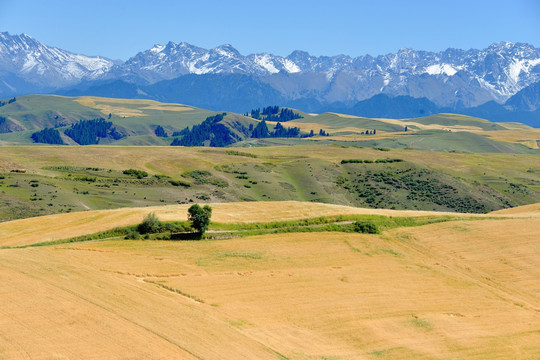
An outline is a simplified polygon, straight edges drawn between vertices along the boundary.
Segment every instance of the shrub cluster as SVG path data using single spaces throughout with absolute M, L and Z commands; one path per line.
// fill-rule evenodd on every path
M 393 204 L 407 205 L 403 198 L 414 204 L 435 204 L 459 212 L 484 213 L 489 209 L 481 199 L 476 199 L 465 193 L 448 181 L 442 182 L 435 172 L 425 169 L 400 169 L 388 167 L 383 171 L 370 171 L 351 173 L 349 177 L 340 177 L 336 180 L 337 184 L 357 195 L 359 200 L 369 206 L 384 207 L 389 207 Z
M 173 179 L 169 180 L 169 183 L 174 186 L 190 187 L 191 185 L 190 183 L 180 180 L 171 180 Z
M 183 222 L 165 223 L 161 222 L 154 213 L 149 213 L 140 224 L 135 227 L 127 229 L 125 237 L 127 239 L 139 239 L 142 237 L 149 240 L 151 234 L 159 234 L 157 237 L 153 236 L 152 238 L 165 240 L 171 238 L 171 234 L 181 232 L 192 231 L 192 227 L 188 224 Z
M 367 163 L 365 164 L 372 163 L 390 163 L 403 162 L 404 160 L 395 158 L 397 159 L 380 159 L 372 160 L 352 159 L 347 159 L 341 160 L 341 164 L 354 163 Z
M 136 177 L 139 179 L 141 179 L 148 176 L 148 174 L 146 171 L 133 169 L 128 169 L 123 171 L 123 174 Z
M 378 228 L 377 227 L 374 223 L 365 221 L 357 221 L 353 223 L 354 229 L 355 232 L 371 234 L 378 234 L 379 232 Z

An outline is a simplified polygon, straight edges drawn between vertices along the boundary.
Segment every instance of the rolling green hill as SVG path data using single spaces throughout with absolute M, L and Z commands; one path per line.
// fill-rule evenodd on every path
M 538 154 L 538 150 L 519 144 L 506 142 L 494 141 L 487 137 L 471 132 L 462 131 L 456 132 L 452 132 L 441 130 L 423 130 L 413 133 L 409 136 L 405 137 L 381 139 L 371 141 L 367 140 L 358 142 L 360 146 L 376 147 L 401 148 L 433 151 L 482 153 L 523 153 Z
M 16 102 L 0 108 L 0 117 L 5 118 L 9 124 L 0 135 L 0 142 L 15 144 L 26 144 L 33 143 L 29 136 L 34 132 L 49 126 L 63 131 L 69 126 L 81 120 L 86 120 L 102 118 L 112 122 L 114 126 L 129 137 L 120 144 L 159 145 L 169 145 L 171 140 L 164 141 L 156 137 L 154 133 L 155 128 L 160 124 L 170 135 L 175 131 L 179 131 L 188 126 L 192 126 L 201 122 L 208 116 L 214 115 L 216 112 L 199 109 L 177 104 L 168 104 L 147 100 L 125 100 L 91 97 L 75 98 L 45 95 L 30 95 L 17 98 Z M 68 137 L 63 136 L 66 143 L 72 144 Z M 105 139 L 104 143 L 112 143 Z M 154 137 L 148 140 L 148 136 Z
M 521 124 L 509 123 L 493 123 L 483 119 L 453 114 L 442 114 L 410 119 L 373 119 L 333 113 L 313 114 L 298 112 L 303 118 L 284 123 L 286 127 L 299 127 L 301 136 L 307 136 L 312 130 L 315 136 L 307 138 L 273 138 L 251 139 L 249 133 L 260 121 L 240 114 L 228 113 L 220 123 L 235 141 L 230 146 L 265 146 L 311 144 L 326 144 L 415 149 L 421 150 L 440 151 L 507 153 L 539 153 L 540 130 Z M 136 146 L 167 146 L 184 135 L 172 136 L 188 127 L 200 124 L 206 119 L 219 113 L 179 104 L 162 103 L 150 100 L 136 100 L 90 97 L 68 97 L 44 95 L 28 95 L 0 107 L 0 145 L 25 145 L 34 143 L 31 137 L 33 133 L 45 128 L 55 128 L 66 145 L 77 145 L 75 141 L 64 133 L 68 128 L 82 120 L 103 119 L 111 124 L 109 134 L 98 139 L 98 143 L 103 145 Z M 157 136 L 155 132 L 159 126 L 168 137 Z M 278 123 L 267 121 L 270 132 Z M 330 136 L 318 136 L 320 129 Z M 206 147 L 212 142 L 206 141 Z
M 504 130 L 507 128 L 502 124 L 494 123 L 490 121 L 483 119 L 467 116 L 455 114 L 437 114 L 419 118 L 414 118 L 410 121 L 427 125 L 430 124 L 437 124 L 447 126 L 469 126 L 478 127 L 484 130 Z
M 89 146 L 84 147 L 44 146 L 37 151 L 35 146 L 1 147 L 0 156 L 0 219 L 5 220 L 54 213 L 96 209 L 202 202 L 296 200 L 378 208 L 448 211 L 480 213 L 540 201 L 540 165 L 537 155 L 446 153 L 411 150 L 389 150 L 315 144 L 310 146 L 289 146 L 246 148 Z M 146 171 L 147 175 L 140 178 L 123 172 L 129 169 Z M 25 169 L 25 173 L 10 172 L 18 169 Z

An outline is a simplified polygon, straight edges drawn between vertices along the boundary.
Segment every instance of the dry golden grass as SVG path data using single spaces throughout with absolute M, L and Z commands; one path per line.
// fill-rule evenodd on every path
M 142 116 L 149 116 L 143 112 L 146 110 L 174 111 L 176 112 L 194 110 L 187 106 L 179 104 L 166 104 L 151 100 L 132 100 L 96 97 L 79 97 L 74 100 L 84 106 L 100 110 L 103 114 L 107 115 L 110 113 L 117 116 L 135 117 Z M 129 105 L 134 107 L 129 108 L 124 106 Z
M 507 215 L 527 217 L 540 216 L 540 202 L 535 204 L 525 205 L 513 208 L 505 209 L 496 211 L 490 214 L 497 215 Z
M 33 248 L 0 250 L 0 359 L 61 359 L 74 358 L 97 359 L 165 359 L 478 359 L 536 359 L 540 357 L 540 260 L 537 255 L 540 244 L 540 204 L 500 213 L 501 218 L 441 223 L 420 227 L 395 229 L 379 235 L 320 233 L 269 235 L 220 241 L 103 241 Z M 215 204 L 215 218 L 220 221 L 267 221 L 336 214 L 377 211 L 308 203 Z M 64 218 L 87 214 L 95 224 L 105 219 L 114 220 L 113 212 L 63 214 Z M 180 208 L 164 207 L 159 217 L 177 216 Z M 134 218 L 151 209 L 128 209 Z
M 529 129 L 514 129 L 510 130 L 488 131 L 472 131 L 480 135 L 486 136 L 493 140 L 511 143 L 519 143 L 526 146 L 534 149 L 538 149 L 538 141 L 540 141 L 540 129 L 531 128 Z

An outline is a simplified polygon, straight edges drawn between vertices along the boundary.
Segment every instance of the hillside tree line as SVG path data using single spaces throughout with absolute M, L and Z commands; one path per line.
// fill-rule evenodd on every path
M 302 116 L 290 109 L 286 108 L 281 108 L 277 106 L 269 106 L 262 109 L 253 109 L 250 113 L 246 113 L 245 115 L 258 120 L 262 120 L 278 122 L 285 122 L 297 119 L 303 118 Z

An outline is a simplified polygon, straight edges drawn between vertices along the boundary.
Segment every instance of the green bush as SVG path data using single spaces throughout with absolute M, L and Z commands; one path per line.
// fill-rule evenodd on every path
M 201 184 L 207 183 L 207 178 L 211 176 L 211 172 L 204 170 L 194 170 L 190 171 L 187 171 L 182 174 L 183 177 L 189 177 L 193 179 L 198 183 L 203 183 Z
M 132 229 L 128 231 L 125 236 L 125 239 L 133 239 L 135 240 L 140 239 L 140 233 L 135 230 Z
M 148 176 L 148 173 L 145 171 L 133 169 L 128 169 L 123 171 L 123 174 L 136 177 L 139 179 L 141 179 Z
M 150 213 L 144 218 L 142 223 L 137 226 L 137 231 L 141 234 L 158 233 L 161 229 L 162 225 L 155 214 L 154 213 Z
M 182 232 L 191 231 L 192 229 L 190 225 L 190 224 L 183 222 L 176 222 L 172 223 L 171 222 L 167 223 L 161 223 L 160 233 L 161 232 L 172 232 L 170 233 Z
M 169 180 L 169 183 L 174 186 L 190 187 L 191 185 L 190 183 L 180 180 Z
M 375 234 L 379 233 L 377 226 L 373 223 L 365 221 L 357 221 L 353 223 L 354 229 L 355 232 L 371 234 Z

